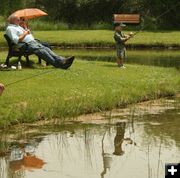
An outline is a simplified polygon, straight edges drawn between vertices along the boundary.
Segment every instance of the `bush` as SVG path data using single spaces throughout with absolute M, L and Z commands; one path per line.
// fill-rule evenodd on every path
M 61 22 L 53 23 L 54 22 L 41 21 L 36 19 L 34 20 L 29 21 L 29 25 L 31 29 L 36 30 L 40 30 L 44 31 L 51 30 L 66 30 L 68 29 L 68 25 L 65 23 Z
M 4 31 L 6 26 L 6 19 L 2 16 L 0 16 L 0 31 Z
M 100 30 L 107 29 L 111 30 L 113 28 L 113 24 L 102 22 L 98 22 L 100 23 L 95 23 L 90 27 L 91 29 Z

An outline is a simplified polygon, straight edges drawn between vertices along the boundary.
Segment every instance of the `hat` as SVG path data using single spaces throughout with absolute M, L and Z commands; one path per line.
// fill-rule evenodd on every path
M 126 25 L 121 22 L 114 22 L 114 27 L 121 26 L 121 27 L 125 27 Z

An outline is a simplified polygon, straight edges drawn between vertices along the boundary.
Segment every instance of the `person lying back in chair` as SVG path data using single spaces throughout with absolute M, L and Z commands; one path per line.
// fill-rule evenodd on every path
M 68 69 L 72 64 L 74 60 L 74 56 L 66 58 L 56 55 L 52 50 L 47 47 L 42 45 L 42 44 L 35 40 L 29 29 L 27 29 L 27 30 L 21 27 L 20 26 L 20 18 L 16 16 L 12 15 L 8 18 L 9 24 L 6 30 L 6 34 L 11 40 L 19 49 L 23 50 L 23 48 L 27 48 L 28 46 L 28 50 L 39 57 L 40 58 L 57 68 L 66 69 Z

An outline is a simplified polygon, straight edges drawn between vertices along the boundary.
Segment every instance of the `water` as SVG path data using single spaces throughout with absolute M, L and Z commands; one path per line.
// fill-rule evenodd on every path
M 180 50 L 170 50 L 164 49 L 166 50 L 127 50 L 127 55 L 125 63 L 132 64 L 148 65 L 153 66 L 173 67 L 175 67 L 178 69 L 180 69 Z M 107 61 L 111 61 L 115 62 L 116 60 L 116 51 L 111 49 L 109 49 L 103 50 L 105 49 L 99 50 L 100 49 L 94 50 L 82 50 L 84 49 L 78 50 L 71 50 L 67 49 L 69 50 L 57 50 L 56 52 L 62 55 L 67 55 L 65 56 L 73 55 L 84 60 L 92 60 Z
M 170 50 L 166 49 L 164 50 L 127 50 L 127 58 L 125 62 L 125 63 L 132 64 L 148 65 L 153 66 L 173 67 L 175 67 L 180 70 L 180 50 Z M 109 49 L 103 50 L 105 49 L 99 50 L 100 49 L 94 50 L 90 49 L 86 50 L 82 49 L 66 49 L 56 50 L 58 49 L 54 50 L 57 54 L 64 56 L 68 56 L 73 55 L 77 58 L 75 59 L 90 60 L 108 61 L 112 61 L 115 62 L 116 55 L 116 51 L 111 49 Z M 5 49 L 0 48 L 1 53 L 0 54 L 0 58 L 5 59 L 4 55 L 5 56 L 7 55 L 7 51 L 4 51 Z M 37 58 L 36 57 L 32 58 L 37 62 Z M 13 61 L 13 60 L 14 59 L 10 60 Z
M 132 106 L 126 109 L 116 110 L 110 112 L 82 117 L 78 120 L 59 125 L 55 124 L 51 124 L 48 126 L 17 126 L 17 129 L 12 129 L 6 132 L 1 132 L 0 141 L 0 178 L 117 178 L 121 177 L 126 178 L 164 178 L 164 164 L 170 162 L 175 163 L 180 162 L 180 124 L 179 120 L 180 112 L 180 103 L 179 99 L 175 100 L 170 99 L 146 104 L 141 104 L 137 106 Z

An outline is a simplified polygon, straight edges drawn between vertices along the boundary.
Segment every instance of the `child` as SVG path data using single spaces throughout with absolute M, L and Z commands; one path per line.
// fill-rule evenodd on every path
M 0 96 L 2 94 L 4 89 L 4 86 L 1 82 L 0 84 Z
M 130 39 L 133 35 L 133 34 L 131 31 L 128 35 L 124 35 L 122 32 L 123 27 L 127 26 L 126 25 L 122 23 L 114 23 L 114 31 L 115 29 L 114 38 L 116 43 L 117 57 L 117 61 L 118 67 L 122 68 L 126 68 L 125 67 L 123 64 L 123 63 L 125 59 L 126 53 L 125 42 Z

